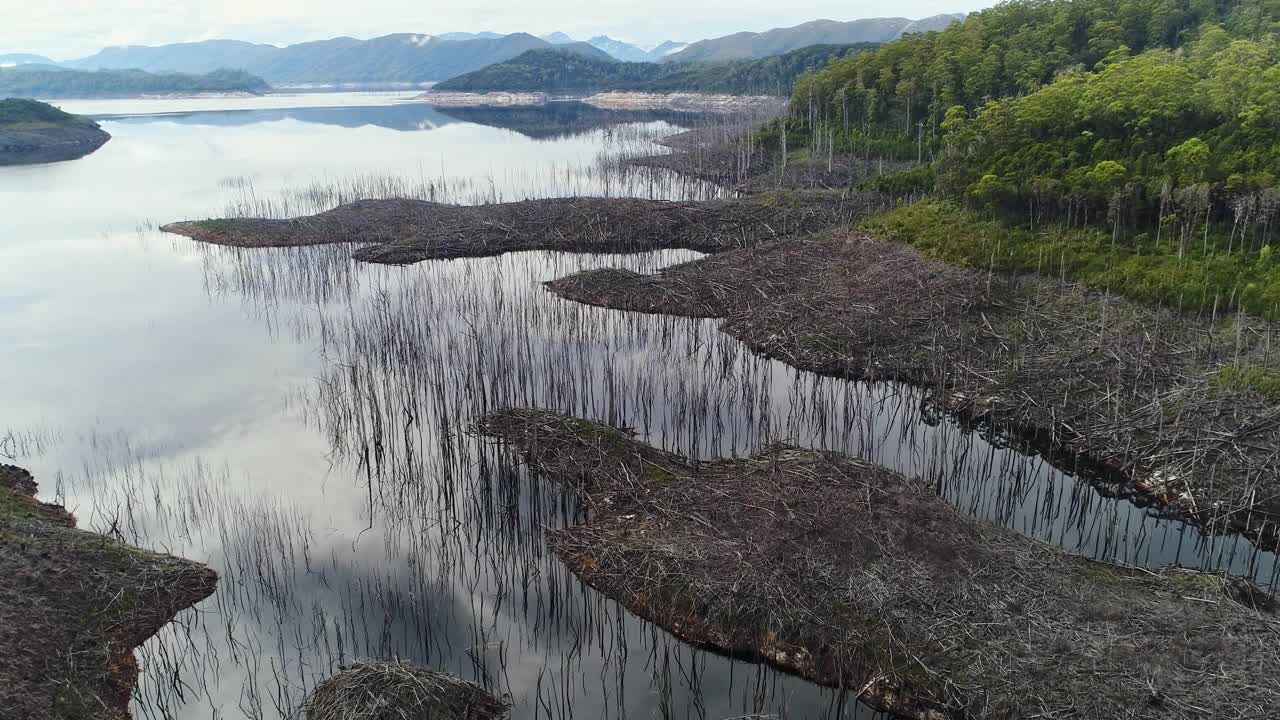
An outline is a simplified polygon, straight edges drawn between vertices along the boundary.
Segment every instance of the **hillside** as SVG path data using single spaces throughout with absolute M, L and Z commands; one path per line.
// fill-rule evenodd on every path
M 998 5 L 940 33 L 908 36 L 874 51 L 838 61 L 797 83 L 786 128 L 789 145 L 863 158 L 888 157 L 920 165 L 907 173 L 871 183 L 882 190 L 933 194 L 932 200 L 891 214 L 879 228 L 954 261 L 1026 271 L 1050 262 L 1060 274 L 1143 299 L 1215 314 L 1234 307 L 1264 316 L 1280 316 L 1280 266 L 1272 257 L 1280 235 L 1280 15 L 1273 0 L 1238 0 L 1181 6 L 1158 0 L 1028 0 Z M 1269 370 L 1256 372 L 1245 360 L 1220 380 L 1248 384 L 1280 395 L 1280 376 Z
M 626 62 L 652 62 L 656 59 L 647 51 L 635 45 L 603 35 L 599 35 L 589 39 L 587 43 L 607 53 L 615 59 Z
M 42 127 L 96 127 L 96 123 L 89 119 L 67 113 L 53 106 L 37 101 L 10 97 L 0 101 L 0 129 L 9 130 L 19 127 L 26 129 Z
M 137 70 L 102 70 L 94 72 L 63 69 L 39 65 L 26 65 L 0 69 L 0 96 L 36 98 L 82 98 L 129 97 L 148 95 L 233 93 L 262 93 L 271 89 L 262 79 L 241 71 L 221 70 L 202 75 L 171 73 L 155 74 Z
M 655 61 L 659 61 L 664 58 L 688 47 L 690 43 L 678 41 L 666 41 L 649 50 L 651 56 Z
M 6 54 L 0 53 L 0 67 L 29 64 L 39 64 L 52 65 L 53 61 L 46 57 L 39 55 L 20 53 L 16 53 Z
M 904 18 L 874 18 L 843 22 L 819 20 L 787 28 L 778 28 L 761 33 L 743 32 L 693 43 L 682 50 L 665 56 L 664 62 L 719 61 L 769 57 L 812 45 L 827 44 L 885 43 L 898 37 L 904 33 L 935 29 L 963 19 L 963 15 L 942 15 L 917 21 Z
M 496 37 L 478 36 L 452 41 L 429 35 L 394 34 L 363 41 L 347 37 L 280 47 L 227 40 L 216 40 L 151 47 L 133 46 L 108 49 L 65 65 L 82 69 L 139 69 L 151 72 L 207 73 L 222 68 L 239 68 L 273 84 L 398 83 L 422 83 L 442 80 L 516 57 L 529 50 L 551 48 L 553 44 L 525 33 Z M 605 59 L 609 55 L 582 42 L 555 47 Z
M 89 154 L 103 145 L 111 137 L 97 123 L 87 118 L 69 114 L 47 104 L 32 100 L 10 98 L 0 100 L 0 165 L 34 164 L 73 159 Z
M 613 62 L 567 54 L 557 50 L 534 50 L 508 61 L 451 79 L 436 86 L 437 90 L 459 92 L 541 92 L 555 94 L 572 94 L 608 91 L 667 92 L 694 92 L 732 94 L 787 95 L 797 78 L 804 74 L 825 66 L 833 60 L 853 55 L 877 46 L 863 45 L 824 45 L 808 47 L 782 55 L 762 59 L 719 63 L 687 63 Z

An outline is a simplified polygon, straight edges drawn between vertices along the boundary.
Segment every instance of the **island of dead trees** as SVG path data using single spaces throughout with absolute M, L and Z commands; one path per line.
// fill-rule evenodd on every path
M 536 471 L 583 497 L 591 515 L 586 524 L 547 533 L 550 546 L 583 580 L 689 643 L 764 662 L 821 683 L 854 691 L 867 703 L 901 717 L 934 720 L 970 718 L 1258 718 L 1280 707 L 1280 625 L 1270 601 L 1246 582 L 1198 572 L 1129 570 L 1080 558 L 969 516 L 945 503 L 927 484 L 845 455 L 777 446 L 749 458 L 696 462 L 664 452 L 609 426 L 541 411 L 510 410 L 481 417 L 473 430 L 509 445 Z

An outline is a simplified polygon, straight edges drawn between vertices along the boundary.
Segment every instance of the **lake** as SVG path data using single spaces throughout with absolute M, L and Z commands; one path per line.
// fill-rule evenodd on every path
M 410 102 L 406 93 L 336 93 L 242 99 L 59 102 L 65 110 L 97 116 L 114 140 L 86 159 L 44 166 L 0 168 L 0 359 L 6 406 L 0 425 L 0 454 L 35 472 L 43 498 L 65 502 L 84 527 L 210 564 L 222 575 L 217 593 L 139 650 L 142 678 L 133 706 L 137 718 L 281 718 L 293 716 L 309 688 L 351 659 L 401 657 L 457 674 L 512 697 L 516 717 L 876 718 L 846 694 L 690 648 L 579 583 L 544 547 L 541 530 L 582 520 L 582 508 L 465 430 L 471 417 L 507 406 L 545 407 L 626 425 L 660 447 L 702 457 L 744 455 L 778 441 L 848 452 L 928 480 L 961 509 L 1076 553 L 1127 564 L 1222 568 L 1273 585 L 1275 558 L 1235 538 L 1212 538 L 1098 490 L 1010 441 L 933 416 L 913 388 L 827 379 L 755 356 L 709 322 L 581 307 L 548 294 L 540 283 L 584 269 L 616 266 L 647 273 L 698 256 L 682 250 L 625 256 L 528 253 L 390 267 L 355 264 L 345 246 L 249 250 L 205 246 L 155 230 L 162 222 L 257 210 L 280 216 L 313 212 L 341 199 L 404 192 L 462 203 L 579 194 L 670 198 L 714 195 L 718 190 L 670 175 L 613 173 L 610 157 L 662 150 L 651 142 L 699 120 L 676 114 L 613 114 L 569 104 L 546 109 L 442 110 Z

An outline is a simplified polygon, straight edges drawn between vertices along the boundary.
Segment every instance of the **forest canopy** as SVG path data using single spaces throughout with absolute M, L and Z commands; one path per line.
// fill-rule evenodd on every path
M 1244 240 L 1254 251 L 1271 241 L 1280 209 L 1280 0 L 1015 0 L 975 14 L 943 31 L 906 37 L 872 51 L 836 61 L 797 82 L 786 127 L 794 146 L 825 143 L 836 151 L 916 161 L 922 165 L 908 176 L 912 187 L 932 190 L 970 205 L 1018 215 L 1032 224 L 1048 221 L 1101 224 L 1122 236 L 1127 229 L 1185 235 L 1198 225 L 1207 239 L 1227 224 L 1228 248 Z
M 943 31 L 909 36 L 853 57 L 840 59 L 795 83 L 788 117 L 772 129 L 790 150 L 873 160 L 890 159 L 899 172 L 865 180 L 865 186 L 928 201 L 890 213 L 873 228 L 955 261 L 1030 272 L 1051 265 L 1066 275 L 1147 299 L 1211 309 L 1234 307 L 1280 317 L 1280 264 L 1273 258 L 1280 208 L 1280 0 L 1014 0 L 974 14 Z

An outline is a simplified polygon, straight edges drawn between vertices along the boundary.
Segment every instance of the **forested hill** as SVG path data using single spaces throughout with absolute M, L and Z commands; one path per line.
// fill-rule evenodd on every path
M 26 129 L 52 127 L 97 127 L 96 123 L 87 118 L 67 113 L 55 107 L 36 101 L 17 98 L 0 99 L 0 130 L 4 130 L 19 127 Z
M 791 148 L 807 144 L 825 153 L 885 156 L 924 163 L 897 183 L 953 200 L 968 211 L 994 213 L 1006 222 L 1043 232 L 1057 222 L 1069 227 L 1093 227 L 1106 234 L 1106 251 L 1124 259 L 1097 274 L 1098 281 L 1180 304 L 1194 300 L 1280 315 L 1280 263 L 1272 260 L 1271 247 L 1280 234 L 1280 0 L 1119 0 L 1016 0 L 976 14 L 942 32 L 911 36 L 833 64 L 797 83 L 786 128 Z M 1162 254 L 1170 265 L 1157 274 L 1125 275 L 1156 263 Z M 1065 268 L 1068 255 L 1084 252 L 1081 245 L 1053 250 Z M 1033 266 L 1045 256 L 1043 246 L 1026 250 Z M 935 219 L 939 225 L 955 228 L 954 218 Z
M 28 99 L 9 98 L 0 100 L 0 166 L 34 164 L 62 161 L 82 157 L 95 151 L 110 139 L 110 135 L 91 119 L 69 114 L 48 104 Z
M 269 91 L 270 87 L 261 79 L 242 71 L 221 70 L 202 75 L 171 73 L 154 74 L 138 70 L 102 70 L 94 72 L 79 71 L 35 65 L 0 68 L 0 96 L 35 98 L 73 98 L 122 97 L 146 95 L 225 93 L 259 93 Z
M 832 61 L 875 48 L 875 44 L 864 43 L 851 45 L 818 45 L 763 59 L 708 63 L 639 63 L 613 62 L 552 50 L 532 50 L 510 61 L 493 65 L 438 84 L 435 89 L 462 92 L 543 92 L 555 94 L 591 93 L 604 91 L 691 92 L 788 96 L 797 79 L 804 74 L 826 66 Z

